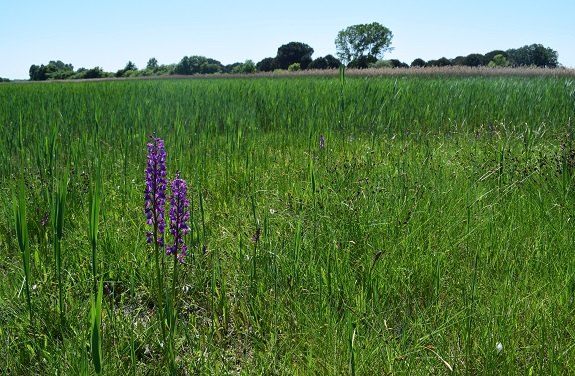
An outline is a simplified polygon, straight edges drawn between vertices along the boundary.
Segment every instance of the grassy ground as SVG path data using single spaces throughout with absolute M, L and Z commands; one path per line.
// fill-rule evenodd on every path
M 470 77 L 429 76 L 351 77 L 341 82 L 339 77 L 286 77 L 0 85 L 1 163 L 0 170 L 0 374 L 93 374 L 91 327 L 94 278 L 90 237 L 90 187 L 101 180 L 101 204 L 96 251 L 96 279 L 103 278 L 101 337 L 103 374 L 167 374 L 170 362 L 158 320 L 159 310 L 152 247 L 146 243 L 144 205 L 146 145 L 152 132 L 165 140 L 169 180 L 178 169 L 188 182 L 191 214 L 188 255 L 177 279 L 177 322 L 173 345 L 178 374 L 480 374 L 562 374 L 573 373 L 575 268 L 573 232 L 575 151 L 573 120 L 575 116 L 575 84 L 570 77 Z M 29 279 L 30 307 L 27 302 L 24 254 L 19 249 L 13 203 L 18 203 L 20 178 L 23 182 L 30 255 Z M 55 207 L 65 191 L 60 239 Z M 163 256 L 164 283 L 171 283 L 172 264 Z M 257 243 L 250 241 L 259 225 L 262 235 Z M 54 243 L 61 244 L 59 259 Z

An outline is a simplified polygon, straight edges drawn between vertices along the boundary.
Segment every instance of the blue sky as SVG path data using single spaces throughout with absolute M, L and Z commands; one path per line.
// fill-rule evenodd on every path
M 132 60 L 138 68 L 144 68 L 149 58 L 155 57 L 160 64 L 178 63 L 183 56 L 202 55 L 229 64 L 251 59 L 255 62 L 276 55 L 278 47 L 292 41 L 307 43 L 315 50 L 313 58 L 336 53 L 334 41 L 338 31 L 355 24 L 378 22 L 393 31 L 392 51 L 384 56 L 410 63 L 416 58 L 427 60 L 516 48 L 538 42 L 559 52 L 559 63 L 575 69 L 575 0 L 517 1 L 493 0 L 469 1 L 458 0 L 367 1 L 359 0 L 303 1 L 297 0 L 279 1 L 146 1 L 101 0 L 96 2 L 28 0 L 0 0 L 2 19 L 0 23 L 0 78 L 27 79 L 31 64 L 47 64 L 51 59 L 73 64 L 74 69 L 100 66 L 106 71 L 116 72 Z

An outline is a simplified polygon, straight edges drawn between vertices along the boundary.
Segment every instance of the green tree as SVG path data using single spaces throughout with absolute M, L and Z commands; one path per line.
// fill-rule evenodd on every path
M 485 59 L 487 62 L 491 62 L 496 55 L 501 55 L 507 59 L 508 59 L 507 53 L 505 51 L 501 50 L 494 50 L 489 52 L 484 55 Z
M 257 69 L 256 70 L 256 65 L 253 61 L 248 59 L 243 63 L 235 63 L 233 68 L 231 69 L 231 73 L 244 74 L 255 73 Z
M 136 65 L 131 61 L 129 61 L 124 68 L 117 71 L 115 75 L 117 77 L 128 77 L 132 75 L 132 71 L 133 72 L 139 71 Z
M 338 69 L 341 63 L 338 59 L 331 55 L 327 55 L 323 57 L 319 57 L 315 59 L 308 65 L 308 69 Z
M 453 64 L 450 60 L 445 57 L 443 57 L 437 60 L 429 60 L 426 65 L 427 66 L 441 67 L 446 66 L 452 66 Z
M 509 62 L 506 58 L 506 57 L 501 54 L 497 54 L 499 55 L 495 55 L 492 60 L 488 63 L 488 67 L 505 67 L 509 66 Z
M 76 74 L 74 78 L 83 79 L 88 79 L 103 78 L 107 76 L 107 75 L 103 70 L 103 69 L 97 66 L 91 69 L 86 70 L 88 69 L 83 68 L 79 69 L 77 74 Z
M 151 70 L 149 71 L 155 72 L 157 71 L 159 67 L 157 59 L 154 57 L 153 57 L 149 59 L 146 66 L 146 70 Z
M 517 66 L 528 66 L 547 67 L 554 68 L 559 66 L 558 59 L 558 53 L 550 48 L 547 48 L 540 44 L 533 44 L 531 45 L 527 45 L 517 49 L 510 49 L 506 51 L 507 57 L 512 65 Z
M 413 60 L 410 66 L 413 67 L 423 67 L 427 64 L 426 63 L 423 59 L 419 58 L 417 58 Z
M 174 74 L 181 75 L 206 74 L 211 74 L 221 72 L 223 71 L 224 67 L 219 61 L 213 59 L 209 59 L 203 56 L 194 55 L 196 56 L 184 56 L 180 62 L 176 65 L 174 70 Z
M 64 79 L 69 78 L 74 75 L 73 65 L 69 64 L 66 64 L 59 60 L 57 61 L 51 61 L 46 65 L 36 66 L 38 65 L 32 65 L 29 70 L 30 79 L 34 81 L 40 81 L 52 79 Z
M 327 69 L 328 67 L 325 57 L 318 57 L 312 61 L 308 67 L 308 69 Z
M 341 61 L 332 55 L 330 54 L 329 54 L 324 57 L 327 63 L 329 69 L 336 69 L 340 67 L 341 63 Z
M 313 55 L 314 49 L 308 45 L 304 43 L 298 42 L 290 42 L 290 43 L 283 45 L 278 48 L 277 55 L 275 59 L 276 67 L 280 69 L 288 69 L 289 66 L 295 63 L 299 63 L 302 69 L 306 69 L 312 61 L 311 56 Z
M 364 69 L 377 62 L 377 58 L 373 56 L 367 56 L 363 55 L 353 60 L 347 65 L 349 68 Z
M 358 62 L 370 61 L 374 62 L 382 58 L 384 53 L 394 48 L 390 47 L 393 36 L 392 32 L 386 27 L 376 22 L 369 24 L 362 24 L 351 26 L 339 32 L 335 41 L 337 54 L 342 61 L 347 64 L 357 60 Z
M 471 54 L 466 56 L 463 60 L 461 65 L 469 66 L 472 67 L 476 67 L 486 65 L 485 59 L 484 55 L 479 54 L 475 53 L 476 54 Z
M 409 66 L 405 63 L 397 59 L 389 59 L 391 60 L 387 60 L 388 64 L 393 68 L 408 68 Z
M 269 57 L 263 59 L 259 62 L 256 65 L 257 70 L 261 72 L 269 72 L 274 71 L 277 67 L 275 60 L 275 58 Z
M 300 63 L 294 63 L 292 64 L 288 67 L 288 71 L 299 71 L 301 70 L 301 66 Z

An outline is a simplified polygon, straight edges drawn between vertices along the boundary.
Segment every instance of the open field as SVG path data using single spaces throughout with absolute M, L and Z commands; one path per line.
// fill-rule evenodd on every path
M 356 75 L 305 77 L 218 78 L 185 80 L 141 80 L 0 85 L 0 374 L 93 374 L 92 304 L 102 278 L 101 339 L 103 374 L 168 375 L 170 350 L 179 374 L 449 374 L 575 374 L 575 181 L 575 79 L 568 75 L 491 76 L 427 75 L 368 77 Z M 158 320 L 159 306 L 153 247 L 147 243 L 144 198 L 147 145 L 152 134 L 164 140 L 168 180 L 174 179 L 177 169 L 188 184 L 190 210 L 188 254 L 177 278 L 175 335 L 168 348 Z M 25 203 L 29 255 L 20 251 L 18 214 Z M 95 195 L 101 197 L 97 243 L 93 241 Z M 173 267 L 167 256 L 162 256 L 163 283 L 171 283 Z M 258 242 L 251 242 L 258 226 L 262 230 Z

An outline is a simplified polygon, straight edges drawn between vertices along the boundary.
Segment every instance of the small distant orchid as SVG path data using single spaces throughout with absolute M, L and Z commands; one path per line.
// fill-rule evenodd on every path
M 261 231 L 259 224 L 256 229 L 255 233 L 251 239 L 251 242 L 256 243 L 258 243 L 260 236 L 260 229 Z
M 172 245 L 166 247 L 166 255 L 172 254 L 177 256 L 180 263 L 183 263 L 183 258 L 186 254 L 187 246 L 183 240 L 183 235 L 188 234 L 189 228 L 186 223 L 190 214 L 187 210 L 189 205 L 189 201 L 186 197 L 187 191 L 187 186 L 186 181 L 180 178 L 180 172 L 178 171 L 174 180 L 171 185 L 172 194 L 170 196 L 170 203 L 171 207 L 169 215 L 170 217 L 170 227 L 174 240 Z
M 325 141 L 323 135 L 320 135 L 319 141 L 320 143 L 320 149 L 324 149 L 325 147 Z

